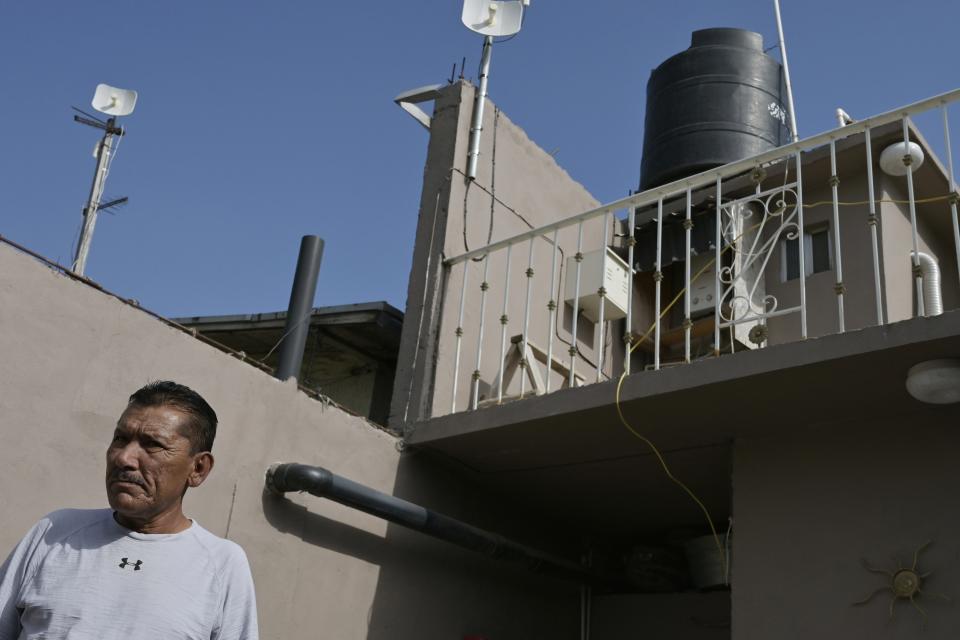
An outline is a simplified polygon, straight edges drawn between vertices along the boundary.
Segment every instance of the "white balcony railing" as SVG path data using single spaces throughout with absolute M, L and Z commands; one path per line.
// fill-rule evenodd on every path
M 613 377 L 639 368 L 634 350 L 642 341 L 645 367 L 655 369 L 724 353 L 859 328 L 925 313 L 922 254 L 937 253 L 953 300 L 960 296 L 960 238 L 947 106 L 960 98 L 956 90 L 631 196 L 447 259 L 444 298 L 447 302 L 437 369 L 449 386 L 451 412 Z M 904 155 L 902 177 L 878 175 L 874 148 L 902 140 L 930 148 L 912 123 L 918 115 L 939 110 L 947 167 L 928 157 L 922 196 L 916 194 L 917 167 Z M 604 249 L 612 244 L 630 266 L 625 319 L 610 322 L 605 287 L 585 292 L 582 274 L 585 251 L 601 248 L 602 273 L 615 258 Z M 591 333 L 583 338 L 583 293 L 595 294 Z M 653 264 L 636 264 L 643 245 L 636 231 L 641 228 Z M 566 303 L 558 279 L 563 271 L 574 296 Z M 570 331 L 566 350 L 556 343 L 561 323 Z M 499 310 L 499 329 L 489 330 L 495 308 Z M 897 292 L 898 282 L 907 282 L 906 302 Z M 483 360 L 492 347 L 498 348 L 499 360 Z M 622 327 L 623 343 L 608 334 Z M 693 231 L 707 223 L 713 224 L 709 232 Z M 816 181 L 802 177 L 808 167 Z M 817 210 L 819 228 L 810 229 Z M 820 189 L 823 199 L 810 202 Z

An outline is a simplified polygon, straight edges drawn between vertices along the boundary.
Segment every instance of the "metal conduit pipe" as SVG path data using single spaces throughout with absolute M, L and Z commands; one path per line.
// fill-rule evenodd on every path
M 939 265 L 935 259 L 929 254 L 922 252 L 917 252 L 917 256 L 918 262 L 922 276 L 923 286 L 923 297 L 924 315 L 929 316 L 941 315 L 943 311 L 942 295 Z
M 324 246 L 324 241 L 317 236 L 309 235 L 302 237 L 286 320 L 285 326 L 280 348 L 279 361 L 275 375 L 280 380 L 286 380 L 291 377 L 299 378 L 306 343 L 310 327 L 310 322 Z
M 266 472 L 266 488 L 277 495 L 295 491 L 306 491 L 316 496 L 326 498 L 386 520 L 493 558 L 521 565 L 534 572 L 580 583 L 617 585 L 623 581 L 594 571 L 578 563 L 543 552 L 387 494 L 380 492 L 337 475 L 324 468 L 294 463 L 273 464 Z
M 468 149 L 468 159 L 466 176 L 468 180 L 474 180 L 476 176 L 478 160 L 480 152 L 480 138 L 482 130 L 484 108 L 487 91 L 493 40 L 493 36 L 486 36 L 483 44 L 479 81 L 479 86 L 475 92 L 473 112 L 472 116 Z

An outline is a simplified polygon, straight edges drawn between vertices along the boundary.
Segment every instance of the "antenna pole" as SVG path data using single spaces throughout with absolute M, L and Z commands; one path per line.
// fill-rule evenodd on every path
M 797 128 L 793 96 L 787 55 L 782 24 L 779 0 L 774 0 L 774 4 L 779 40 L 779 47 L 781 55 L 784 73 L 784 77 L 786 86 L 792 138 L 793 143 L 799 140 Z
M 113 148 L 112 141 L 115 135 L 123 133 L 115 126 L 116 118 L 109 118 L 104 129 L 104 134 L 97 148 L 97 164 L 87 204 L 83 211 L 83 224 L 72 269 L 78 275 L 83 276 L 96 223 L 97 215 L 100 209 L 100 203 L 108 171 L 110 160 Z
M 468 180 L 475 180 L 476 174 L 482 128 L 484 105 L 487 94 L 488 77 L 492 52 L 493 36 L 485 36 L 482 54 L 479 82 L 479 86 L 475 94 L 473 114 L 471 124 L 468 159 L 466 176 Z

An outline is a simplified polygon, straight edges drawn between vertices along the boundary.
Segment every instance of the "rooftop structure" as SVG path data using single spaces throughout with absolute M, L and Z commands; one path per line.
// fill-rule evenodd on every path
M 403 314 L 385 301 L 315 308 L 312 312 L 307 343 L 298 383 L 332 399 L 343 407 L 382 425 L 386 423 L 392 389 Z M 243 315 L 198 316 L 173 319 L 178 323 L 269 366 L 276 367 L 278 356 L 277 346 L 284 337 L 286 311 Z
M 924 404 L 907 393 L 907 373 L 918 363 L 960 356 L 957 196 L 949 152 L 942 162 L 936 149 L 951 149 L 947 111 L 960 92 L 951 92 L 601 205 L 497 111 L 482 124 L 488 136 L 476 182 L 464 183 L 459 172 L 473 87 L 462 84 L 444 88 L 436 99 L 408 308 L 403 340 L 390 424 L 404 433 L 408 446 L 457 468 L 486 492 L 508 496 L 535 515 L 562 519 L 565 531 L 590 542 L 595 553 L 648 558 L 629 569 L 649 580 L 639 591 L 676 591 L 671 604 L 650 595 L 594 597 L 595 612 L 612 639 L 634 625 L 682 635 L 695 632 L 688 620 L 728 612 L 735 638 L 851 636 L 886 621 L 888 601 L 870 611 L 849 606 L 877 586 L 859 560 L 909 554 L 959 523 L 942 508 L 943 448 L 956 446 L 957 405 Z M 732 591 L 705 598 L 686 590 L 690 576 L 672 554 L 712 528 L 721 534 L 731 529 Z M 882 152 L 906 140 L 921 151 L 925 161 L 904 164 L 901 152 L 891 176 Z M 803 610 L 822 614 L 785 635 L 783 622 Z M 949 542 L 934 562 L 956 571 Z M 621 277 L 629 283 L 627 304 L 612 299 Z M 918 630 L 924 617 L 917 610 L 898 630 Z M 941 607 L 930 618 L 952 619 L 954 613 Z
M 430 136 L 405 315 L 382 303 L 314 310 L 302 380 L 313 388 L 277 380 L 255 357 L 270 358 L 284 331 L 285 313 L 165 320 L 30 252 L 0 241 L 0 351 L 11 366 L 0 368 L 0 481 L 5 514 L 0 543 L 6 549 L 42 514 L 59 507 L 102 505 L 101 451 L 130 390 L 148 379 L 171 378 L 202 391 L 219 413 L 218 468 L 201 490 L 187 493 L 187 511 L 209 530 L 242 544 L 252 562 L 263 637 L 410 638 L 617 640 L 637 636 L 735 640 L 888 637 L 954 638 L 960 611 L 949 599 L 960 574 L 960 466 L 960 403 L 937 404 L 957 392 L 955 365 L 960 358 L 960 235 L 949 123 L 960 89 L 601 204 L 491 102 L 481 113 L 483 137 L 471 136 L 476 89 L 465 81 L 413 93 L 434 99 L 432 116 L 417 117 Z M 380 366 L 397 358 L 387 430 L 324 400 L 338 374 L 372 381 L 354 406 L 381 407 Z M 410 530 L 439 532 L 443 543 Z

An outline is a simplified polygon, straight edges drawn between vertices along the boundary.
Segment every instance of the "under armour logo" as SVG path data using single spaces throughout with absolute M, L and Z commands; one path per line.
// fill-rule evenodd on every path
M 128 557 L 121 558 L 121 562 L 118 566 L 122 569 L 128 566 L 134 566 L 134 571 L 138 571 L 141 569 L 142 561 L 138 560 L 134 563 L 128 562 Z

